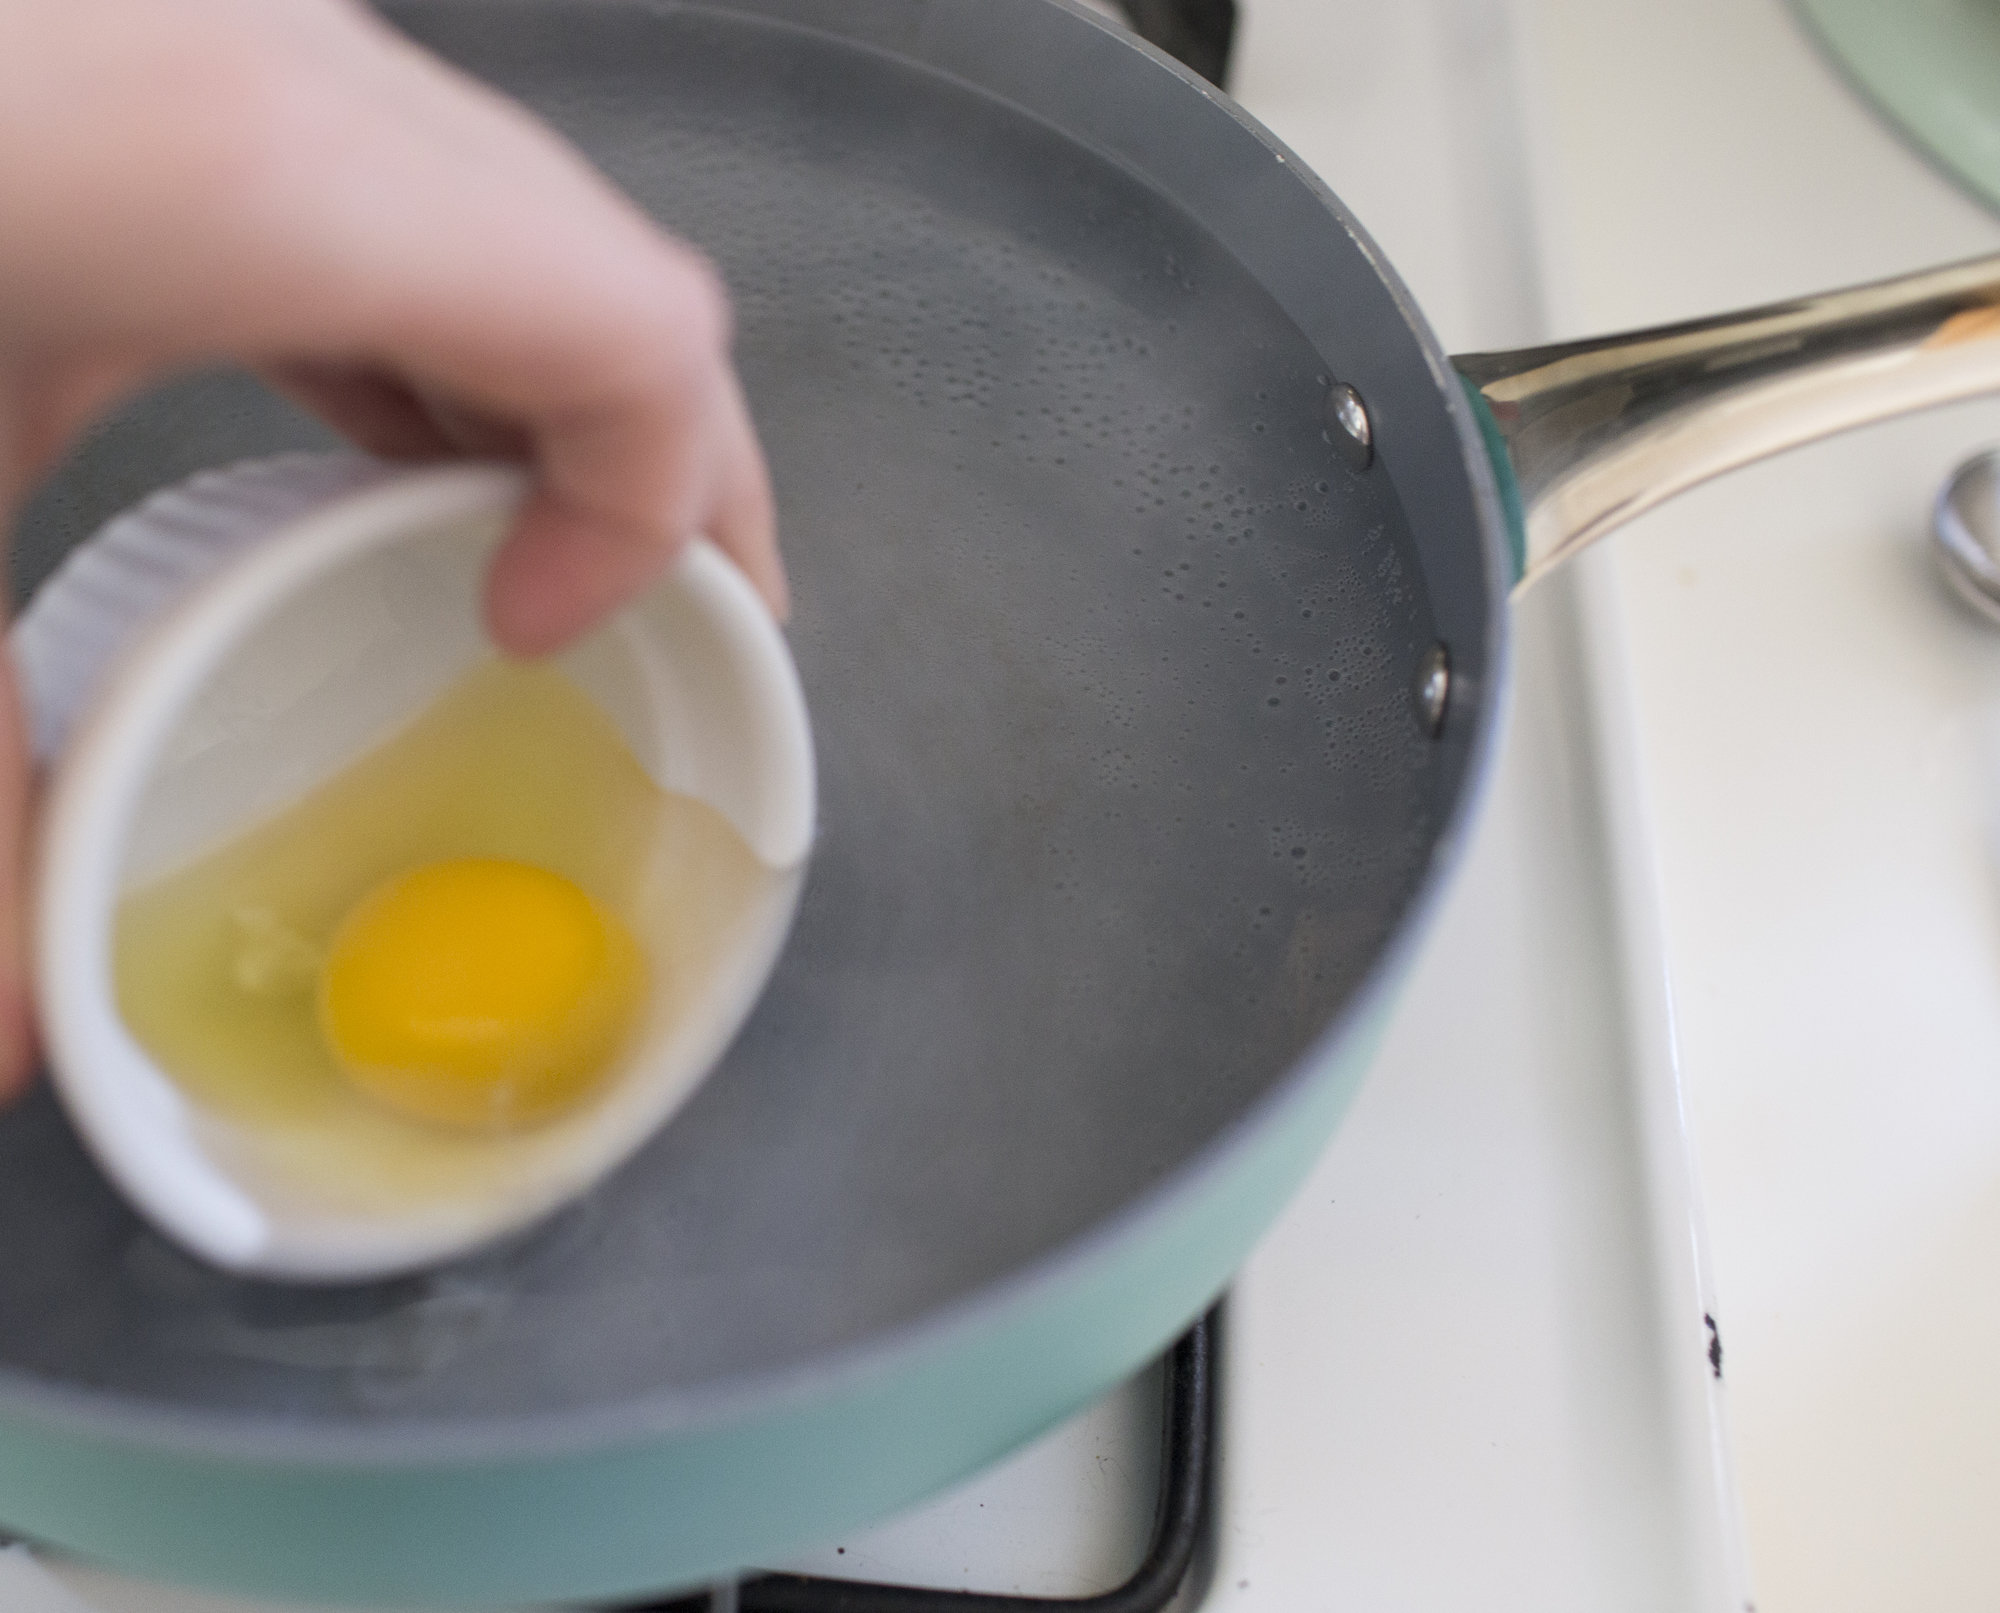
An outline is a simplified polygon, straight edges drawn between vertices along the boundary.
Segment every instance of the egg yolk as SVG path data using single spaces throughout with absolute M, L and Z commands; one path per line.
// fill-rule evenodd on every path
M 319 980 L 319 1019 L 325 1038 L 350 1081 L 380 1103 L 409 1117 L 482 1131 L 533 1123 L 558 1113 L 590 1089 L 618 1050 L 643 995 L 644 966 L 640 949 L 625 926 L 568 879 L 527 863 L 478 857 L 427 864 L 381 884 L 348 912 L 332 938 Z

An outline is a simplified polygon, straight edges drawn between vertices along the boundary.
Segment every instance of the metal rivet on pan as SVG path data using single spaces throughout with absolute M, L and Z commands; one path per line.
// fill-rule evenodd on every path
M 1373 456 L 1372 427 L 1367 410 L 1358 392 L 1348 383 L 1336 382 L 1328 390 L 1324 411 L 1328 439 L 1350 467 L 1358 472 L 1368 468 Z
M 1450 688 L 1450 668 L 1448 651 L 1442 643 L 1435 643 L 1422 654 L 1418 664 L 1415 688 L 1419 718 L 1427 734 L 1434 738 L 1440 733 L 1448 707 Z

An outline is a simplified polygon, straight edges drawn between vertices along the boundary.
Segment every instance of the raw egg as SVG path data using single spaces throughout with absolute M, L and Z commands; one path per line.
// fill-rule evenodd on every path
M 634 1017 L 645 976 L 639 949 L 625 924 L 565 878 L 532 864 L 493 858 L 469 858 L 421 866 L 378 887 L 349 912 L 335 933 L 319 981 L 319 1023 L 347 1078 L 381 1103 L 418 1119 L 474 1129 L 532 1123 L 569 1107 L 601 1075 Z
M 557 667 L 489 661 L 463 676 L 404 728 L 265 821 L 124 895 L 114 925 L 114 977 L 120 1017 L 154 1061 L 217 1125 L 209 1146 L 284 1200 L 380 1209 L 502 1189 L 528 1166 L 522 1147 L 614 1085 L 630 1048 L 698 1011 L 747 926 L 765 924 L 780 881 L 712 806 L 658 786 L 629 752 L 612 720 Z

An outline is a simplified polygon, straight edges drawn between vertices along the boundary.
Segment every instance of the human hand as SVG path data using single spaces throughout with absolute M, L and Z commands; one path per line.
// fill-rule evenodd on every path
M 10 518 L 28 488 L 90 419 L 154 375 L 223 359 L 250 365 L 366 448 L 394 458 L 496 453 L 532 462 L 535 488 L 488 574 L 485 616 L 502 649 L 530 655 L 560 647 L 645 586 L 696 532 L 730 552 L 781 619 L 788 607 L 766 470 L 728 354 L 729 312 L 719 281 L 697 254 L 663 234 L 525 111 L 421 52 L 347 0 L 0 0 L 0 517 Z M 34 1066 L 22 862 L 32 782 L 12 668 L 0 657 L 0 1103 L 21 1091 Z

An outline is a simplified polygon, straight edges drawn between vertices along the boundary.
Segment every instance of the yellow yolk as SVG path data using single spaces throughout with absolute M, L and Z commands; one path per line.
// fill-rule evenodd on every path
M 420 866 L 377 887 L 350 910 L 333 936 L 319 982 L 319 1020 L 326 1040 L 349 1079 L 378 1102 L 409 1117 L 456 1127 L 484 1130 L 533 1123 L 561 1111 L 592 1087 L 619 1048 L 641 999 L 645 972 L 640 949 L 625 926 L 569 880 L 530 864 L 493 858 L 469 858 Z

